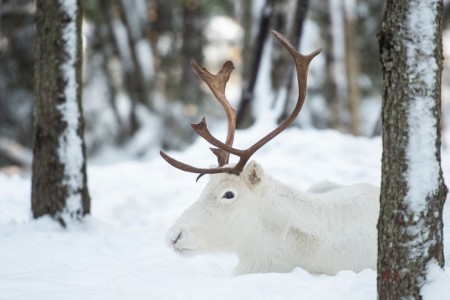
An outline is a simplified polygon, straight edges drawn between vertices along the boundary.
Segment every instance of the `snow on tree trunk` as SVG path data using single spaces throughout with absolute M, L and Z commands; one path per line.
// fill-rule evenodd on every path
M 442 174 L 440 159 L 440 93 L 442 62 L 442 0 L 388 0 L 379 40 L 384 83 L 383 106 L 383 151 L 382 164 L 381 207 L 378 228 L 378 299 L 420 299 L 420 289 L 425 284 L 427 265 L 435 260 L 442 268 L 444 264 L 443 247 L 443 228 L 442 213 L 447 191 Z
M 35 109 L 32 190 L 32 209 L 34 217 L 38 217 L 48 214 L 54 217 L 64 224 L 71 218 L 78 218 L 90 211 L 90 201 L 87 188 L 85 154 L 85 147 L 83 138 L 84 128 L 81 101 L 81 64 L 82 60 L 81 33 L 81 13 L 79 0 L 43 0 L 37 2 L 37 19 L 36 26 L 37 36 L 36 59 L 36 88 L 37 100 Z

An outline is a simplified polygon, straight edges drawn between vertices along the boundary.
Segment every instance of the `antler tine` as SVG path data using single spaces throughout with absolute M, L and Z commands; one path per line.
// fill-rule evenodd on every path
M 235 113 L 226 99 L 225 94 L 225 87 L 231 72 L 234 68 L 231 62 L 226 62 L 220 71 L 215 75 L 208 72 L 205 68 L 201 68 L 192 60 L 192 65 L 197 74 L 206 82 L 227 113 L 228 121 L 228 134 L 225 144 L 213 136 L 208 130 L 205 118 L 198 124 L 192 124 L 193 130 L 212 145 L 216 147 L 211 149 L 214 154 L 218 157 L 219 163 L 219 168 L 198 168 L 185 164 L 174 159 L 160 150 L 160 154 L 168 163 L 177 168 L 184 171 L 200 174 L 197 180 L 204 174 L 229 173 L 239 175 L 250 158 L 256 151 L 292 124 L 298 115 L 303 105 L 306 94 L 306 87 L 308 67 L 312 59 L 320 53 L 321 48 L 305 56 L 297 52 L 296 50 L 285 37 L 276 31 L 272 31 L 277 40 L 290 52 L 295 62 L 299 92 L 297 103 L 291 115 L 276 128 L 249 148 L 245 150 L 236 149 L 232 147 L 235 129 Z M 233 167 L 222 167 L 227 161 L 230 154 L 238 156 L 240 161 Z
M 211 74 L 206 68 L 199 66 L 193 59 L 191 62 L 193 68 L 196 73 L 210 88 L 216 98 L 225 110 L 227 116 L 228 130 L 225 144 L 231 147 L 233 143 L 236 126 L 236 112 L 231 106 L 225 95 L 225 89 L 231 73 L 235 67 L 231 61 L 226 61 L 219 72 L 215 75 Z M 212 152 L 217 156 L 219 165 L 220 166 L 228 164 L 229 157 L 229 153 L 218 148 L 212 149 Z
M 277 39 L 291 54 L 295 63 L 297 74 L 297 78 L 299 89 L 299 94 L 296 106 L 290 116 L 276 128 L 257 142 L 252 146 L 246 150 L 242 150 L 236 149 L 224 144 L 212 136 L 208 129 L 205 121 L 192 125 L 193 129 L 206 140 L 213 145 L 229 153 L 236 155 L 240 158 L 238 162 L 229 173 L 239 174 L 241 173 L 245 165 L 253 154 L 264 145 L 291 125 L 298 115 L 303 105 L 305 99 L 308 67 L 311 60 L 321 52 L 321 49 L 316 50 L 308 55 L 303 55 L 298 52 L 283 35 L 273 30 L 272 33 Z
M 160 154 L 164 160 L 165 160 L 171 165 L 174 167 L 183 171 L 199 174 L 196 181 L 202 176 L 206 174 L 214 174 L 218 173 L 231 172 L 233 171 L 231 167 L 205 168 L 198 168 L 181 162 L 171 157 L 164 152 L 160 150 Z

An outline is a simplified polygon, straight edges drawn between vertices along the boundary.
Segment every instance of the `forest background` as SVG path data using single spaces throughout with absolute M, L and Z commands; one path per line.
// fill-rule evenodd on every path
M 261 110 L 273 108 L 280 119 L 291 109 L 297 94 L 293 74 L 293 65 L 269 33 L 272 28 L 283 33 L 305 53 L 321 47 L 324 52 L 311 68 L 307 102 L 296 125 L 305 128 L 331 128 L 356 135 L 372 136 L 380 134 L 381 93 L 382 85 L 377 36 L 381 23 L 384 2 L 374 0 L 346 1 L 264 0 L 244 1 L 168 0 L 105 1 L 83 0 L 84 14 L 83 24 L 84 50 L 83 81 L 83 102 L 86 125 L 85 137 L 89 156 L 104 157 L 139 157 L 159 148 L 182 150 L 194 141 L 195 135 L 187 124 L 199 121 L 206 114 L 211 124 L 225 120 L 221 109 L 192 70 L 190 63 L 192 58 L 213 72 L 217 71 L 225 60 L 232 60 L 236 67 L 228 85 L 227 96 L 238 111 L 238 124 L 241 128 L 250 126 L 262 114 Z M 35 2 L 31 0 L 2 0 L 0 7 L 0 166 L 18 165 L 29 168 L 31 161 L 32 132 L 34 101 Z M 444 129 L 450 117 L 450 63 L 445 59 L 442 92 Z M 444 56 L 450 57 L 450 1 L 444 1 Z M 256 83 L 263 87 L 258 91 L 270 96 L 257 98 Z

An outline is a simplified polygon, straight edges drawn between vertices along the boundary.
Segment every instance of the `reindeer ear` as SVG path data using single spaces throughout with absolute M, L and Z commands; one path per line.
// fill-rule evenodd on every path
M 246 181 L 252 185 L 257 185 L 264 180 L 264 171 L 261 165 L 255 161 L 252 161 L 246 165 L 243 171 Z

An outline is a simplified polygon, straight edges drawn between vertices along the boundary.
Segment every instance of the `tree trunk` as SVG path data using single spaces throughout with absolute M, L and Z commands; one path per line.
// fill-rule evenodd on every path
M 298 45 L 298 39 L 293 40 L 293 33 L 294 27 L 293 20 L 295 16 L 294 14 L 295 10 L 294 1 L 290 0 L 278 0 L 273 2 L 273 13 L 271 18 L 270 27 L 286 36 L 296 48 Z M 287 55 L 282 47 L 278 47 L 279 43 L 274 39 L 269 39 L 273 46 L 271 52 L 271 69 L 270 76 L 272 88 L 274 95 L 278 95 L 282 89 L 284 89 L 286 85 L 286 72 L 292 64 L 291 57 Z
M 243 29 L 243 34 L 242 51 L 242 77 L 245 81 L 250 75 L 251 65 L 251 61 L 253 56 L 252 49 L 252 44 L 253 38 L 252 40 L 254 30 L 253 21 L 253 15 L 252 11 L 253 7 L 253 1 L 243 1 L 242 6 L 242 12 L 239 17 L 239 21 Z
M 447 191 L 442 175 L 440 159 L 440 92 L 442 65 L 442 0 L 423 1 L 417 0 L 388 0 L 379 39 L 384 83 L 382 120 L 383 128 L 383 136 L 382 177 L 380 202 L 381 206 L 378 227 L 378 275 L 377 279 L 378 299 L 421 299 L 420 290 L 426 279 L 426 267 L 429 262 L 436 261 L 440 266 L 444 266 L 443 245 L 443 228 L 442 213 Z
M 292 26 L 289 35 L 289 39 L 294 46 L 300 51 L 300 43 L 303 31 L 303 27 L 306 17 L 309 5 L 309 0 L 296 0 L 296 7 Z M 283 100 L 283 110 L 280 116 L 277 121 L 280 123 L 287 119 L 291 112 L 292 101 L 292 97 L 294 86 L 296 81 L 294 77 L 294 67 L 291 63 L 285 70 L 285 79 L 284 79 L 286 90 L 286 94 Z M 286 69 L 289 70 L 286 73 Z
M 32 211 L 35 218 L 49 214 L 64 225 L 71 218 L 79 218 L 90 212 L 90 199 L 87 186 L 84 135 L 84 124 L 81 101 L 81 83 L 82 51 L 81 28 L 82 15 L 80 0 L 38 0 L 36 16 L 37 45 L 36 50 L 36 95 L 37 99 L 35 108 L 32 189 Z
M 129 56 L 125 62 L 124 84 L 131 99 L 131 108 L 129 114 L 130 123 L 128 137 L 132 137 L 139 128 L 136 112 L 137 104 L 139 103 L 153 110 L 153 106 L 151 101 L 149 101 L 149 87 L 150 85 L 149 78 L 145 78 L 142 68 L 148 68 L 151 66 L 142 66 L 139 61 L 138 57 L 137 48 L 139 41 L 145 42 L 143 39 L 143 26 L 139 19 L 139 14 L 134 10 L 139 9 L 135 7 L 137 2 L 124 1 L 120 0 L 116 0 L 114 5 L 109 4 L 112 8 L 116 8 L 116 12 L 111 11 L 111 17 L 114 18 L 114 14 L 117 14 L 118 19 L 124 26 L 126 30 L 126 46 L 129 50 Z M 130 23 L 138 23 L 134 27 Z M 132 20 L 132 18 L 138 19 L 138 21 Z M 118 45 L 121 41 L 116 40 Z M 128 6 L 124 4 L 128 2 Z
M 32 143 L 32 118 L 35 99 L 34 90 L 34 73 L 29 71 L 33 69 L 34 60 L 33 57 L 35 46 L 34 13 L 34 0 L 0 1 L 0 136 L 8 137 L 31 149 Z M 0 167 L 6 162 L 0 159 Z
M 334 91 L 334 94 L 331 94 L 332 100 L 335 107 L 334 111 L 337 115 L 331 118 L 337 121 L 336 128 L 342 131 L 348 132 L 349 124 L 348 95 L 347 72 L 345 62 L 345 30 L 343 22 L 343 0 L 328 0 L 329 17 L 330 25 L 331 43 L 330 64 L 326 66 L 330 69 L 331 79 Z
M 321 30 L 321 39 L 323 42 L 323 54 L 325 62 L 324 72 L 325 71 L 323 83 L 319 88 L 324 98 L 327 110 L 326 112 L 322 112 L 319 116 L 313 111 L 311 112 L 312 122 L 316 127 L 328 127 L 336 129 L 339 127 L 341 122 L 337 100 L 335 97 L 336 93 L 336 87 L 332 65 L 334 67 L 334 57 L 332 51 L 333 48 L 332 39 L 333 41 L 330 11 L 329 7 L 330 5 L 329 1 L 311 2 L 311 11 L 316 14 L 316 20 Z
M 270 29 L 270 20 L 273 13 L 273 0 L 266 0 L 264 7 L 263 7 L 258 29 L 258 33 L 252 51 L 253 55 L 249 77 L 250 78 L 244 79 L 243 87 L 240 104 L 237 111 L 237 128 L 246 128 L 252 125 L 254 121 L 254 117 L 252 113 L 252 103 L 254 96 L 254 90 L 258 75 L 261 62 L 264 45 Z
M 181 76 L 178 98 L 188 107 L 185 111 L 186 116 L 191 120 L 197 121 L 199 115 L 204 102 L 204 93 L 201 88 L 198 78 L 193 71 L 191 64 L 191 60 L 193 59 L 202 66 L 204 60 L 203 53 L 203 47 L 205 43 L 205 39 L 203 37 L 203 30 L 205 26 L 204 9 L 200 1 L 196 0 L 185 1 L 183 8 L 183 19 L 182 40 L 181 53 L 180 57 L 181 61 Z M 188 134 L 192 133 L 191 128 L 188 128 Z
M 356 1 L 346 1 L 343 5 L 343 16 L 344 30 L 345 38 L 344 36 L 345 50 L 345 62 L 347 78 L 348 107 L 350 120 L 349 125 L 350 131 L 353 135 L 357 135 L 361 134 L 360 123 L 360 98 L 361 98 L 358 80 L 359 76 L 359 60 L 356 42 L 357 35 L 355 31 L 356 21 L 356 11 L 357 7 Z

